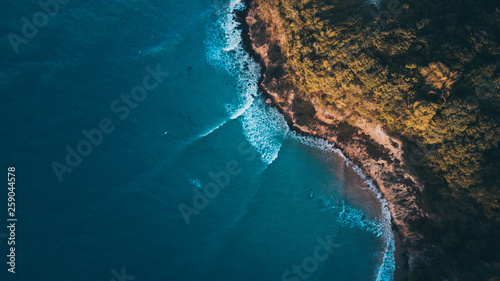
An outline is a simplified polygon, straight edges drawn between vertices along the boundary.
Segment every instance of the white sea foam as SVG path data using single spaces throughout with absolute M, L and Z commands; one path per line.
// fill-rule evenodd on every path
M 354 227 L 366 230 L 383 239 L 385 246 L 382 262 L 376 273 L 376 281 L 389 281 L 393 279 L 393 273 L 395 269 L 395 257 L 394 259 L 395 245 L 394 236 L 391 225 L 391 216 L 387 202 L 372 180 L 365 175 L 360 167 L 355 164 L 350 160 L 338 149 L 333 144 L 321 139 L 308 136 L 302 136 L 294 132 L 290 132 L 288 136 L 293 139 L 298 141 L 303 144 L 320 149 L 325 152 L 331 152 L 336 154 L 343 158 L 346 165 L 351 167 L 364 181 L 367 187 L 378 199 L 381 205 L 381 211 L 382 215 L 379 220 L 373 220 L 364 216 L 362 212 L 344 204 L 339 209 L 339 222 L 345 226 Z
M 209 32 L 205 44 L 207 48 L 207 60 L 216 67 L 227 72 L 237 80 L 238 94 L 234 102 L 225 106 L 232 119 L 240 120 L 246 138 L 261 156 L 262 161 L 268 164 L 272 163 L 277 156 L 283 141 L 288 131 L 288 127 L 282 115 L 276 110 L 265 105 L 259 97 L 258 86 L 258 80 L 261 75 L 260 67 L 243 48 L 241 32 L 238 28 L 239 24 L 235 19 L 235 11 L 245 9 L 244 4 L 239 0 L 234 0 L 226 7 L 218 11 L 216 23 L 208 28 Z
M 226 108 L 228 112 L 232 112 L 230 119 L 235 119 L 242 115 L 252 104 L 254 99 L 252 96 L 247 95 L 243 97 L 245 100 L 241 106 L 235 107 L 228 104 L 227 106 L 226 104 Z
M 393 279 L 393 275 L 395 268 L 395 259 L 394 255 L 395 249 L 395 244 L 394 235 L 392 231 L 391 216 L 387 201 L 384 199 L 382 194 L 371 179 L 367 179 L 366 175 L 363 174 L 361 169 L 356 165 L 352 168 L 364 179 L 367 185 L 368 189 L 374 193 L 379 200 L 381 204 L 383 225 L 384 229 L 383 234 L 383 238 L 386 244 L 383 257 L 382 259 L 382 263 L 377 272 L 377 281 L 389 281 Z
M 368 190 L 375 194 L 381 205 L 381 226 L 382 234 L 381 236 L 386 245 L 384 251 L 381 264 L 376 273 L 376 281 L 388 281 L 393 280 L 393 273 L 395 269 L 395 259 L 394 255 L 395 249 L 395 242 L 391 224 L 391 214 L 387 202 L 380 191 L 376 186 L 374 182 L 365 175 L 360 167 L 348 159 L 346 158 L 345 162 L 347 166 L 350 166 L 364 181 Z
M 379 221 L 375 219 L 370 218 L 361 211 L 350 206 L 342 202 L 342 210 L 339 214 L 338 220 L 343 226 L 353 228 L 358 228 L 369 232 L 373 234 L 378 237 L 381 237 L 383 234 L 383 224 Z
M 226 71 L 237 80 L 238 95 L 235 101 L 231 104 L 226 105 L 232 119 L 234 119 L 241 115 L 249 106 L 258 94 L 258 87 L 257 83 L 261 73 L 260 67 L 249 55 L 243 48 L 241 32 L 238 28 L 240 24 L 236 20 L 234 12 L 245 8 L 244 4 L 239 0 L 234 0 L 226 7 L 217 9 L 216 20 L 208 29 L 207 40 L 205 40 L 205 44 L 207 51 L 207 58 L 208 62 L 217 68 Z
M 245 8 L 241 0 L 232 0 L 228 6 L 218 11 L 216 23 L 208 28 L 208 38 L 205 43 L 207 50 L 207 60 L 219 69 L 226 71 L 237 80 L 238 90 L 237 100 L 225 106 L 233 119 L 238 118 L 242 123 L 244 134 L 248 140 L 260 154 L 263 161 L 269 165 L 277 157 L 283 140 L 288 136 L 306 145 L 317 147 L 326 152 L 333 152 L 343 158 L 346 164 L 351 166 L 365 182 L 370 190 L 375 193 L 382 206 L 382 217 L 380 221 L 367 218 L 359 211 L 349 206 L 343 205 L 339 215 L 339 221 L 347 226 L 357 227 L 370 231 L 383 239 L 386 245 L 381 264 L 376 273 L 376 281 L 391 281 L 395 267 L 394 252 L 394 237 L 391 226 L 391 218 L 387 203 L 378 189 L 362 172 L 360 168 L 349 160 L 332 144 L 318 138 L 306 137 L 290 132 L 284 118 L 277 110 L 267 107 L 259 97 L 257 82 L 260 77 L 260 66 L 250 58 L 243 48 L 241 34 L 236 21 L 234 12 Z
M 228 120 L 224 120 L 223 122 L 211 129 L 210 129 L 206 132 L 200 135 L 201 136 L 197 138 L 197 139 L 205 137 L 209 135 L 213 132 L 215 131 L 224 125 Z
M 323 139 L 300 135 L 295 132 L 290 132 L 289 137 L 301 143 L 311 147 L 315 147 L 320 149 L 321 151 L 326 152 L 337 152 L 337 150 L 334 146 L 334 144 L 328 142 Z
M 289 130 L 288 126 L 283 116 L 276 109 L 265 106 L 264 102 L 260 99 L 256 99 L 249 108 L 245 111 L 240 119 L 242 123 L 243 130 L 247 139 L 250 143 L 257 151 L 261 156 L 262 161 L 268 164 L 272 163 L 277 157 L 282 144 Z

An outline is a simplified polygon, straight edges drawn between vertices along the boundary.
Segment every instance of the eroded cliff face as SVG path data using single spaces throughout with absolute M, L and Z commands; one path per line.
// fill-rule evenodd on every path
M 403 157 L 402 144 L 399 140 L 389 136 L 383 130 L 381 125 L 354 116 L 348 111 L 341 112 L 322 106 L 320 101 L 321 93 L 303 93 L 292 85 L 289 81 L 289 69 L 287 68 L 286 57 L 280 53 L 281 38 L 272 32 L 273 27 L 263 21 L 259 17 L 259 9 L 255 1 L 247 2 L 248 8 L 241 16 L 245 40 L 250 52 L 263 68 L 263 75 L 259 86 L 261 91 L 267 96 L 267 103 L 277 108 L 284 116 L 292 130 L 296 130 L 304 134 L 322 138 L 334 144 L 351 160 L 357 164 L 377 185 L 387 202 L 391 213 L 394 228 L 400 235 L 405 245 L 410 271 L 419 262 L 423 260 L 423 249 L 419 242 L 422 237 L 410 230 L 408 222 L 425 216 L 417 204 L 417 194 L 422 191 L 423 187 L 413 175 L 411 175 Z

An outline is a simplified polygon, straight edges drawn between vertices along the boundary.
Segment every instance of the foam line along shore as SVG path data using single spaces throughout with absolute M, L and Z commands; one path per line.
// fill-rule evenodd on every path
M 286 73 L 286 58 L 281 57 L 278 61 L 271 61 L 267 54 L 271 45 L 279 45 L 279 41 L 267 34 L 268 38 L 264 43 L 256 41 L 256 36 L 268 32 L 268 28 L 257 15 L 257 1 L 246 1 L 247 8 L 238 13 L 238 20 L 241 24 L 243 41 L 247 51 L 260 64 L 262 75 L 259 80 L 259 90 L 262 94 L 284 117 L 290 129 L 304 136 L 309 136 L 322 139 L 334 144 L 349 160 L 353 162 L 366 177 L 373 182 L 373 190 L 379 190 L 387 203 L 387 208 L 390 210 L 392 225 L 403 243 L 397 243 L 395 254 L 398 269 L 395 273 L 396 279 L 400 276 L 405 276 L 407 271 L 424 259 L 424 249 L 417 249 L 422 237 L 409 229 L 407 221 L 425 216 L 422 210 L 417 206 L 415 193 L 421 191 L 423 187 L 413 175 L 408 173 L 402 157 L 402 143 L 398 140 L 387 136 L 378 125 L 368 122 L 356 124 L 349 124 L 341 113 L 319 112 L 308 126 L 298 125 L 294 117 L 293 102 L 298 96 L 298 89 L 291 89 L 283 90 L 273 82 L 271 71 L 280 68 Z M 252 26 L 257 24 L 258 28 L 252 31 Z M 315 105 L 315 101 L 311 100 L 312 105 L 320 111 Z

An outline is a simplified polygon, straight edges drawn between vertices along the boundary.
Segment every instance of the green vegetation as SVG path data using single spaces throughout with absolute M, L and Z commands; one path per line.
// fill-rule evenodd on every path
M 443 251 L 431 266 L 421 268 L 412 273 L 411 280 L 442 280 L 445 276 L 450 280 L 486 280 L 500 276 L 500 147 L 500 3 L 490 0 L 463 0 L 445 1 L 417 0 L 384 2 L 379 9 L 359 1 L 321 0 L 258 0 L 260 17 L 266 24 L 254 27 L 260 43 L 267 40 L 257 29 L 266 27 L 270 37 L 278 40 L 279 47 L 274 46 L 269 53 L 273 61 L 286 60 L 288 75 L 279 83 L 292 84 L 302 92 L 304 100 L 315 94 L 325 108 L 352 112 L 353 116 L 373 120 L 383 124 L 386 130 L 404 141 L 408 166 L 424 180 L 426 188 L 421 197 L 421 206 L 436 218 L 412 222 L 412 226 L 425 235 L 425 242 L 439 246 Z M 304 124 L 310 122 L 310 105 L 303 105 Z

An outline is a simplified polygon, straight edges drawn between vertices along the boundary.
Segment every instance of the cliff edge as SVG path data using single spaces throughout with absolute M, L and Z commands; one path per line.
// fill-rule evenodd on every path
M 408 222 L 426 216 L 417 204 L 417 196 L 424 188 L 415 176 L 410 173 L 404 161 L 401 141 L 385 133 L 381 125 L 356 117 L 351 116 L 349 112 L 343 112 L 328 110 L 322 107 L 317 93 L 306 95 L 289 83 L 285 83 L 289 71 L 285 57 L 280 54 L 280 37 L 272 35 L 270 31 L 272 27 L 260 19 L 257 2 L 248 0 L 246 10 L 239 14 L 239 19 L 243 26 L 243 38 L 251 54 L 262 67 L 262 75 L 259 85 L 260 90 L 267 98 L 266 102 L 275 107 L 284 115 L 291 129 L 306 135 L 322 138 L 334 144 L 351 160 L 355 163 L 374 181 L 388 203 L 392 218 L 393 229 L 398 232 L 404 245 L 399 245 L 398 253 L 404 252 L 407 256 L 406 265 L 398 264 L 399 267 L 406 267 L 410 272 L 417 263 L 422 262 L 424 250 L 419 243 L 422 237 L 410 229 Z

